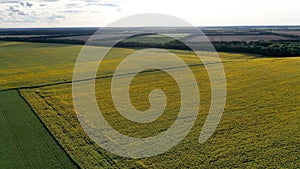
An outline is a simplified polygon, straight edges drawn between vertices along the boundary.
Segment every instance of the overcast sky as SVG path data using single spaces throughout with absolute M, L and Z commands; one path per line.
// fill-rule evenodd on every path
M 134 14 L 145 13 L 159 13 L 172 15 L 185 20 L 196 26 L 219 26 L 242 25 L 300 25 L 300 0 L 148 0 L 72 0 L 27 0 L 23 1 L 13 0 L 0 0 L 0 27 L 73 27 L 78 26 L 83 27 L 87 27 L 91 26 L 100 27 L 104 26 L 120 18 Z

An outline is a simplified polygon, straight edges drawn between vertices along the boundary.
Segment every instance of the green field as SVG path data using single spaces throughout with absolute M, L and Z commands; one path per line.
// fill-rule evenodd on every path
M 26 102 L 20 96 L 18 92 L 14 90 L 15 91 L 10 91 L 0 92 L 0 133 L 1 137 L 0 142 L 1 147 L 0 158 L 0 164 L 1 168 L 54 168 L 52 169 L 61 168 L 77 168 L 76 166 L 47 130 Z
M 174 40 L 176 40 L 173 37 L 178 38 L 182 38 L 190 34 L 167 34 L 165 35 L 152 35 L 140 36 L 127 39 L 123 40 L 125 42 L 131 42 L 148 43 L 159 43 L 161 44 L 173 41 Z M 170 37 L 171 35 L 172 37 Z
M 0 43 L 1 61 L 6 60 L 5 65 L 0 67 L 1 81 L 1 89 L 15 88 L 36 85 L 32 88 L 22 88 L 21 93 L 30 104 L 46 126 L 61 145 L 82 168 L 218 168 L 300 168 L 300 132 L 299 128 L 300 114 L 300 57 L 270 58 L 247 54 L 220 53 L 226 74 L 228 91 L 226 107 L 221 121 L 214 135 L 203 144 L 198 144 L 198 138 L 209 108 L 210 100 L 210 86 L 206 69 L 201 65 L 195 65 L 200 60 L 188 51 L 173 51 L 189 65 L 196 76 L 200 91 L 201 99 L 201 106 L 197 120 L 189 135 L 178 145 L 164 154 L 148 158 L 134 160 L 126 158 L 122 158 L 107 152 L 96 145 L 83 131 L 77 119 L 73 106 L 71 86 L 72 70 L 81 46 L 4 42 Z M 145 110 L 149 108 L 148 94 L 155 88 L 162 88 L 170 101 L 167 106 L 164 114 L 154 122 L 147 124 L 138 124 L 127 120 L 118 113 L 113 104 L 110 93 L 110 84 L 111 78 L 100 78 L 104 76 L 111 75 L 124 56 L 122 56 L 136 51 L 132 49 L 123 49 L 115 48 L 104 61 L 100 67 L 96 84 L 98 104 L 107 120 L 114 128 L 120 132 L 133 137 L 147 137 L 155 135 L 167 129 L 175 120 L 178 110 L 179 101 L 177 86 L 173 79 L 165 73 L 161 71 L 141 73 L 135 77 L 130 87 L 132 104 L 139 110 Z M 23 63 L 18 61 L 18 57 L 22 58 Z M 205 57 L 207 52 L 199 53 Z M 59 83 L 51 86 L 46 84 Z M 31 71 L 40 68 L 39 71 Z M 87 94 L 83 90 L 82 95 Z

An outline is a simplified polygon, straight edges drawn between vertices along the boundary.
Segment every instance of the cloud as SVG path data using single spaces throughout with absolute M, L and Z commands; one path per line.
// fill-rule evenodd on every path
M 118 12 L 122 12 L 120 6 L 117 2 L 111 1 L 106 1 L 103 3 L 99 3 L 99 1 L 91 0 L 85 0 L 86 2 L 90 2 L 86 5 L 89 6 L 91 6 L 96 7 L 94 6 L 108 7 L 115 8 Z
M 118 6 L 117 4 L 109 3 L 88 3 L 88 6 L 96 6 L 94 5 L 99 6 L 115 7 L 119 7 Z
M 34 1 L 37 3 L 33 5 L 32 1 L 19 1 L 18 4 L 12 3 L 14 4 L 10 3 L 13 1 L 4 1 L 7 3 L 0 3 L 0 8 L 6 9 L 0 12 L 0 16 L 1 20 L 0 27 L 2 27 L 1 23 L 5 24 L 6 23 L 17 23 L 15 24 L 22 23 L 52 23 L 64 20 L 66 17 L 62 15 L 57 13 L 57 8 L 56 4 L 53 4 L 53 0 L 51 0 L 51 4 L 49 0 L 41 0 L 37 1 Z M 42 1 L 48 1 L 46 2 L 40 2 Z
M 77 4 L 67 4 L 65 5 L 68 9 L 69 8 L 79 7 L 79 5 Z
M 97 0 L 83 0 L 88 3 L 91 2 L 100 2 Z
M 56 21 L 65 19 L 65 16 L 59 15 L 51 15 L 53 16 L 49 16 L 45 18 L 48 22 L 55 22 Z
M 11 14 L 23 15 L 27 15 L 25 13 L 19 10 L 14 8 L 15 7 L 10 6 L 8 9 L 8 10 L 10 13 Z
M 58 2 L 58 0 L 40 0 L 40 2 Z
M 46 25 L 72 25 L 76 24 L 83 25 L 94 24 L 95 22 L 99 23 L 99 20 L 95 21 L 97 18 L 101 18 L 100 22 L 105 19 L 112 18 L 110 14 L 113 12 L 113 17 L 117 16 L 116 12 L 120 11 L 118 0 L 75 0 L 71 1 L 63 0 L 19 0 L 21 1 L 13 0 L 0 0 L 0 9 L 5 9 L 0 11 L 0 27 L 6 27 L 9 25 L 13 25 L 14 21 L 18 25 L 18 23 L 29 23 L 23 26 L 36 24 L 37 26 Z
M 9 0 L 7 1 L 3 0 L 5 1 L 0 1 L 0 4 L 8 4 L 19 3 L 19 1 L 15 1 Z
M 62 10 L 64 11 L 60 11 L 58 12 L 67 13 L 80 13 L 85 11 L 79 10 Z
M 26 6 L 28 7 L 32 7 L 34 5 L 29 3 L 30 2 L 26 2 Z
M 28 2 L 20 2 L 20 5 L 24 7 L 28 7 L 30 8 L 34 5 Z

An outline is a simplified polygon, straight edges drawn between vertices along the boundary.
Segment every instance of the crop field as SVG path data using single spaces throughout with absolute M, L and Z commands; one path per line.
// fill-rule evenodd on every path
M 170 36 L 178 38 L 182 38 L 189 35 L 190 34 L 184 33 L 179 33 L 175 34 L 175 33 L 173 34 L 166 34 L 167 36 L 163 35 L 149 35 L 140 37 L 136 37 L 125 40 L 123 41 L 126 42 L 133 42 L 152 43 L 165 43 L 174 40 L 173 38 L 169 37 L 168 36 Z M 71 36 L 55 38 L 53 39 L 60 39 L 64 40 L 66 39 L 77 40 L 81 40 L 86 41 L 90 38 L 91 38 L 90 41 L 100 41 L 98 42 L 107 41 L 112 41 L 121 37 L 125 37 L 133 35 L 135 34 L 126 34 L 120 35 L 116 34 L 108 35 L 104 34 L 106 35 L 96 35 L 90 36 L 92 35 L 75 36 Z
M 72 80 L 72 75 L 75 63 L 82 46 L 76 45 L 49 44 L 37 43 L 14 42 L 0 42 L 0 72 L 1 76 L 0 83 L 0 91 L 6 89 L 27 87 L 51 84 L 62 83 Z M 108 55 L 107 59 L 105 59 L 103 64 L 102 64 L 104 71 L 100 72 L 102 76 L 111 75 L 116 67 L 116 62 L 121 62 L 124 56 L 128 55 L 136 51 L 132 49 L 114 48 Z M 184 51 L 178 51 L 174 50 L 174 52 L 180 54 L 179 56 L 191 65 L 195 61 Z
M 1 84 L 0 88 L 0 92 L 2 90 L 14 88 L 27 87 L 46 84 L 61 83 L 72 80 L 72 75 L 75 62 L 80 51 L 83 46 L 73 45 L 50 44 L 36 43 L 14 42 L 0 42 L 0 71 L 1 77 L 0 82 Z M 119 58 L 124 55 L 132 53 L 133 49 L 122 49 L 116 48 L 112 53 L 111 58 L 107 60 L 107 64 L 110 65 L 110 59 Z M 107 73 L 111 73 L 112 69 Z
M 198 144 L 198 138 L 210 105 L 210 84 L 206 70 L 195 55 L 188 51 L 172 51 L 188 64 L 196 77 L 200 92 L 201 99 L 198 117 L 194 126 L 187 136 L 180 144 L 163 154 L 149 158 L 137 159 L 131 159 L 119 157 L 104 150 L 98 146 L 85 134 L 78 121 L 74 108 L 72 96 L 72 86 L 71 82 L 74 65 L 81 46 L 12 42 L 1 42 L 0 58 L 1 90 L 13 88 L 20 88 L 21 94 L 27 101 L 62 147 L 81 168 L 300 168 L 300 132 L 299 128 L 300 116 L 300 57 L 275 58 L 249 54 L 219 53 L 224 65 L 227 81 L 227 102 L 221 122 L 212 137 L 203 144 Z M 162 71 L 151 71 L 140 73 L 134 78 L 130 87 L 130 95 L 132 103 L 138 110 L 146 110 L 150 107 L 148 95 L 153 89 L 160 88 L 165 92 L 168 99 L 168 103 L 163 115 L 153 122 L 148 124 L 140 124 L 131 122 L 120 115 L 116 109 L 112 100 L 110 87 L 111 81 L 110 77 L 119 63 L 123 60 L 123 57 L 135 51 L 134 49 L 128 49 L 114 48 L 101 64 L 98 71 L 96 83 L 96 95 L 99 107 L 102 111 L 106 120 L 119 132 L 134 137 L 150 137 L 168 129 L 176 119 L 180 103 L 180 94 L 174 79 Z M 206 57 L 207 53 L 201 51 L 200 56 Z M 89 94 L 82 90 L 82 95 Z M 181 71 L 179 67 L 176 71 Z
M 207 37 L 210 41 L 215 42 L 236 42 L 241 41 L 250 42 L 255 41 L 286 40 L 292 40 L 295 38 L 288 37 L 283 36 L 285 35 L 293 35 L 297 36 L 300 35 L 300 31 L 279 31 L 275 33 L 279 34 L 277 35 L 259 35 L 261 34 L 253 35 L 246 35 L 248 34 L 242 35 L 227 34 L 221 35 L 208 35 Z M 174 37 L 178 38 L 182 38 L 186 37 L 188 42 L 205 42 L 207 41 L 206 37 L 202 36 L 193 36 L 190 34 L 186 34 L 182 33 L 183 34 L 166 34 L 167 36 L 161 35 L 153 35 L 141 36 L 128 39 L 124 40 L 124 42 L 129 42 L 150 43 L 166 43 L 174 40 L 173 38 L 169 37 L 168 37 L 168 35 L 172 35 Z M 114 39 L 119 38 L 124 36 L 125 39 L 125 35 L 95 35 L 93 36 L 89 35 L 85 35 L 83 36 L 73 36 L 65 37 L 53 38 L 55 39 L 59 39 L 63 40 L 67 39 L 74 40 L 80 40 L 87 41 L 91 37 L 90 41 L 100 41 L 98 42 L 107 41 L 114 41 Z M 186 36 L 190 35 L 191 37 Z
M 32 86 L 47 83 L 59 82 L 67 80 L 72 76 L 72 67 L 76 59 L 76 52 L 78 53 L 81 47 L 75 46 L 48 44 L 40 44 L 17 42 L 0 42 L 0 64 L 1 62 L 0 71 L 1 76 L 0 83 L 1 83 L 0 90 L 12 88 L 16 88 L 26 86 Z
M 162 35 L 146 35 L 148 36 L 143 36 L 131 38 L 124 40 L 124 42 L 133 42 L 148 43 L 164 43 L 169 42 L 173 40 L 174 40 L 174 38 Z
M 272 40 L 291 40 L 292 38 L 285 37 L 273 35 L 224 35 L 226 36 L 222 35 L 224 36 L 207 36 L 208 39 L 213 42 L 228 42 L 237 41 L 235 42 L 243 41 L 247 42 L 256 41 L 260 41 L 265 40 L 263 41 Z M 203 42 L 207 41 L 206 37 L 200 36 L 196 36 L 188 39 L 189 42 Z
M 86 41 L 90 38 L 91 38 L 90 40 L 94 41 L 101 40 L 99 39 L 104 40 L 109 40 L 121 37 L 126 36 L 126 34 L 124 35 L 114 34 L 116 35 L 112 34 L 114 35 L 109 35 L 103 34 L 105 35 L 93 35 L 95 36 L 88 35 L 74 36 L 70 36 L 55 38 L 53 39 L 65 39 L 80 40 Z
M 0 164 L 1 168 L 72 168 L 77 168 L 64 151 L 46 129 L 27 103 L 20 96 L 18 92 L 14 90 L 10 91 L 0 92 L 0 131 L 1 137 L 0 142 L 1 146 L 0 159 Z
M 288 35 L 300 36 L 300 31 L 299 30 L 297 31 L 276 31 L 276 33 Z

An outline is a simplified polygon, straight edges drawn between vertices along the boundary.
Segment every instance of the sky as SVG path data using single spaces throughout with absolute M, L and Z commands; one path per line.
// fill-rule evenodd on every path
M 121 18 L 135 14 L 150 13 L 158 13 L 171 15 L 183 19 L 195 26 L 235 26 L 258 25 L 300 25 L 300 0 L 146 0 L 58 0 L 0 0 L 0 28 L 35 27 L 103 27 Z

